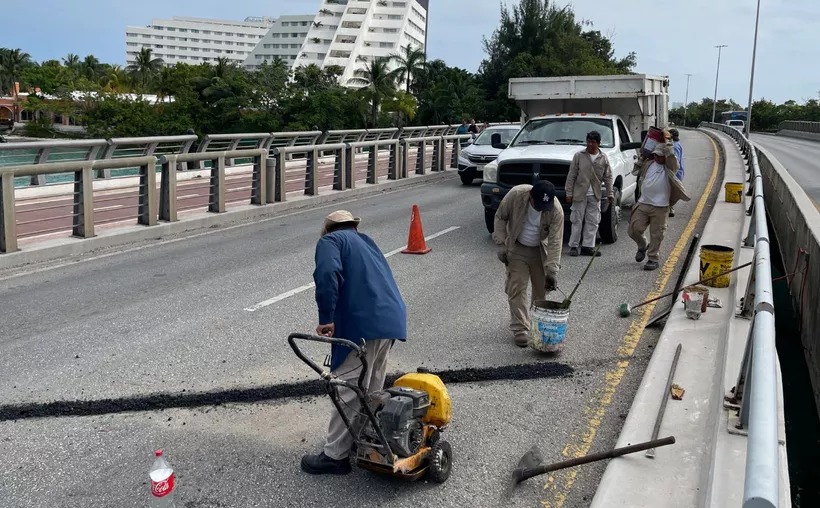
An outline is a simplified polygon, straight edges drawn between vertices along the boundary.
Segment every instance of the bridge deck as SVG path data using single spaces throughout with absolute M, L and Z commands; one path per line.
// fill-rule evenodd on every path
M 0 421 L 0 459 L 6 498 L 13 506 L 136 505 L 148 495 L 145 483 L 153 449 L 162 447 L 178 472 L 178 498 L 195 506 L 327 506 L 330 495 L 339 506 L 534 506 L 586 506 L 592 498 L 607 463 L 600 462 L 554 478 L 539 477 L 519 486 L 509 498 L 502 497 L 511 471 L 525 451 L 537 443 L 548 461 L 608 449 L 615 443 L 659 334 L 642 328 L 637 320 L 616 317 L 620 302 L 638 302 L 673 278 L 678 268 L 646 273 L 634 260 L 635 248 L 622 222 L 619 242 L 606 246 L 573 300 L 567 348 L 561 357 L 545 358 L 514 346 L 509 335 L 503 271 L 484 227 L 478 188 L 461 186 L 455 178 L 342 204 L 323 206 L 250 224 L 133 246 L 116 254 L 0 275 L 3 333 L 0 337 L 0 419 L 16 416 L 17 421 Z M 291 331 L 309 331 L 317 323 L 311 283 L 314 247 L 324 214 L 342 206 L 363 217 L 362 227 L 389 255 L 406 243 L 411 205 L 420 205 L 424 228 L 433 251 L 425 256 L 390 255 L 390 262 L 409 307 L 410 340 L 394 349 L 388 371 L 401 372 L 424 366 L 449 375 L 455 415 L 447 436 L 456 454 L 453 475 L 444 486 L 401 484 L 357 470 L 350 477 L 314 478 L 299 472 L 299 456 L 319 449 L 331 404 L 293 384 L 314 378 L 284 342 Z M 663 261 L 684 233 L 701 230 L 706 215 L 692 215 L 715 165 L 711 143 L 704 134 L 685 132 L 687 185 L 695 200 L 677 205 L 662 250 Z M 575 283 L 589 258 L 570 258 L 565 250 L 558 284 L 567 292 Z M 211 392 L 206 403 L 232 402 L 221 406 L 183 407 L 198 392 Z M 19 405 L 25 404 L 47 418 L 26 418 Z M 71 407 L 84 407 L 89 416 L 64 417 Z M 266 386 L 262 395 L 228 389 Z M 47 405 L 53 401 L 90 401 L 85 405 Z M 87 488 L 91 477 L 101 480 L 106 488 Z

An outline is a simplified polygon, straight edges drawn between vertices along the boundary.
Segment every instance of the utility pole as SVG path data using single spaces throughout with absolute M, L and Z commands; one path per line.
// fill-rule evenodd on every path
M 714 47 L 718 49 L 718 56 L 716 76 L 715 83 L 715 90 L 713 102 L 712 118 L 711 120 L 713 124 L 715 121 L 716 109 L 716 105 L 718 85 L 721 52 L 722 48 L 727 47 L 729 45 L 718 45 Z
M 684 108 L 684 127 L 688 126 L 687 125 L 687 116 L 688 104 L 689 82 L 690 78 L 693 74 L 686 74 L 687 78 L 687 82 L 685 99 Z
M 745 134 L 747 138 L 750 136 L 751 128 L 752 112 L 753 92 L 754 76 L 756 56 L 756 50 L 758 35 L 758 31 L 760 7 L 760 0 L 757 0 L 757 7 L 754 38 L 752 62 L 751 67 L 750 83 L 748 105 L 747 116 L 745 128 Z

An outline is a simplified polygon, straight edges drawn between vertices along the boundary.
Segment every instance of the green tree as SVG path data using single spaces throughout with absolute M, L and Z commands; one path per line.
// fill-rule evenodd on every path
M 396 127 L 402 127 L 402 119 L 405 118 L 411 123 L 415 116 L 418 108 L 418 102 L 413 95 L 400 89 L 394 96 L 388 98 L 383 101 L 383 107 L 384 111 L 396 113 L 397 118 Z
M 370 61 L 361 69 L 357 72 L 355 77 L 350 79 L 348 83 L 352 85 L 358 85 L 362 87 L 361 92 L 370 101 L 371 107 L 371 113 L 370 120 L 372 126 L 378 126 L 379 110 L 381 102 L 386 98 L 392 97 L 396 90 L 394 74 L 388 70 L 388 60 L 376 58 Z
M 128 66 L 127 69 L 135 78 L 139 82 L 142 92 L 146 90 L 151 79 L 153 79 L 160 69 L 164 64 L 163 59 L 154 57 L 150 48 L 142 48 L 135 58 L 135 63 Z
M 420 48 L 415 48 L 409 44 L 405 47 L 401 48 L 400 52 L 392 54 L 389 57 L 396 62 L 397 66 L 393 72 L 397 82 L 405 82 L 405 91 L 411 94 L 411 86 L 414 79 L 425 70 L 426 56 L 425 52 Z
M 20 121 L 20 111 L 18 90 L 14 84 L 20 81 L 23 72 L 25 68 L 31 65 L 31 58 L 29 54 L 19 49 L 12 49 L 4 48 L 0 50 L 0 79 L 4 79 L 5 83 L 0 83 L 0 89 L 10 90 L 13 94 L 15 101 L 15 108 L 14 117 L 16 121 Z

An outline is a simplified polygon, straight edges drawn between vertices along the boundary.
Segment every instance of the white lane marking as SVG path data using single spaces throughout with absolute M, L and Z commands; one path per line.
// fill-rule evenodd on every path
M 245 311 L 254 312 L 306 291 L 315 287 L 315 283 L 311 283 L 288 291 L 267 300 L 258 303 L 250 307 L 244 309 Z M 457 226 L 454 226 L 425 237 L 425 241 L 429 241 L 461 228 Z M 385 258 L 391 257 L 399 253 L 407 247 L 405 246 L 384 254 Z

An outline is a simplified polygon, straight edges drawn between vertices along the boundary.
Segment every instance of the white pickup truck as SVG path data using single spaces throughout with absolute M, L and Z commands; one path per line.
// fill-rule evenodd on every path
M 608 157 L 612 167 L 616 201 L 602 216 L 598 232 L 603 243 L 617 242 L 621 203 L 634 201 L 636 178 L 631 172 L 642 138 L 651 126 L 666 127 L 668 115 L 668 78 L 644 75 L 582 76 L 550 78 L 516 78 L 509 81 L 509 96 L 521 107 L 523 128 L 508 144 L 496 143 L 497 148 L 503 148 L 497 159 L 484 167 L 481 192 L 487 230 L 492 232 L 495 213 L 501 200 L 513 186 L 543 180 L 551 181 L 556 186 L 556 197 L 565 209 L 565 220 L 569 221 L 569 205 L 565 203 L 565 185 L 570 163 L 575 153 L 585 148 L 587 132 L 595 130 L 601 134 L 600 148 Z

